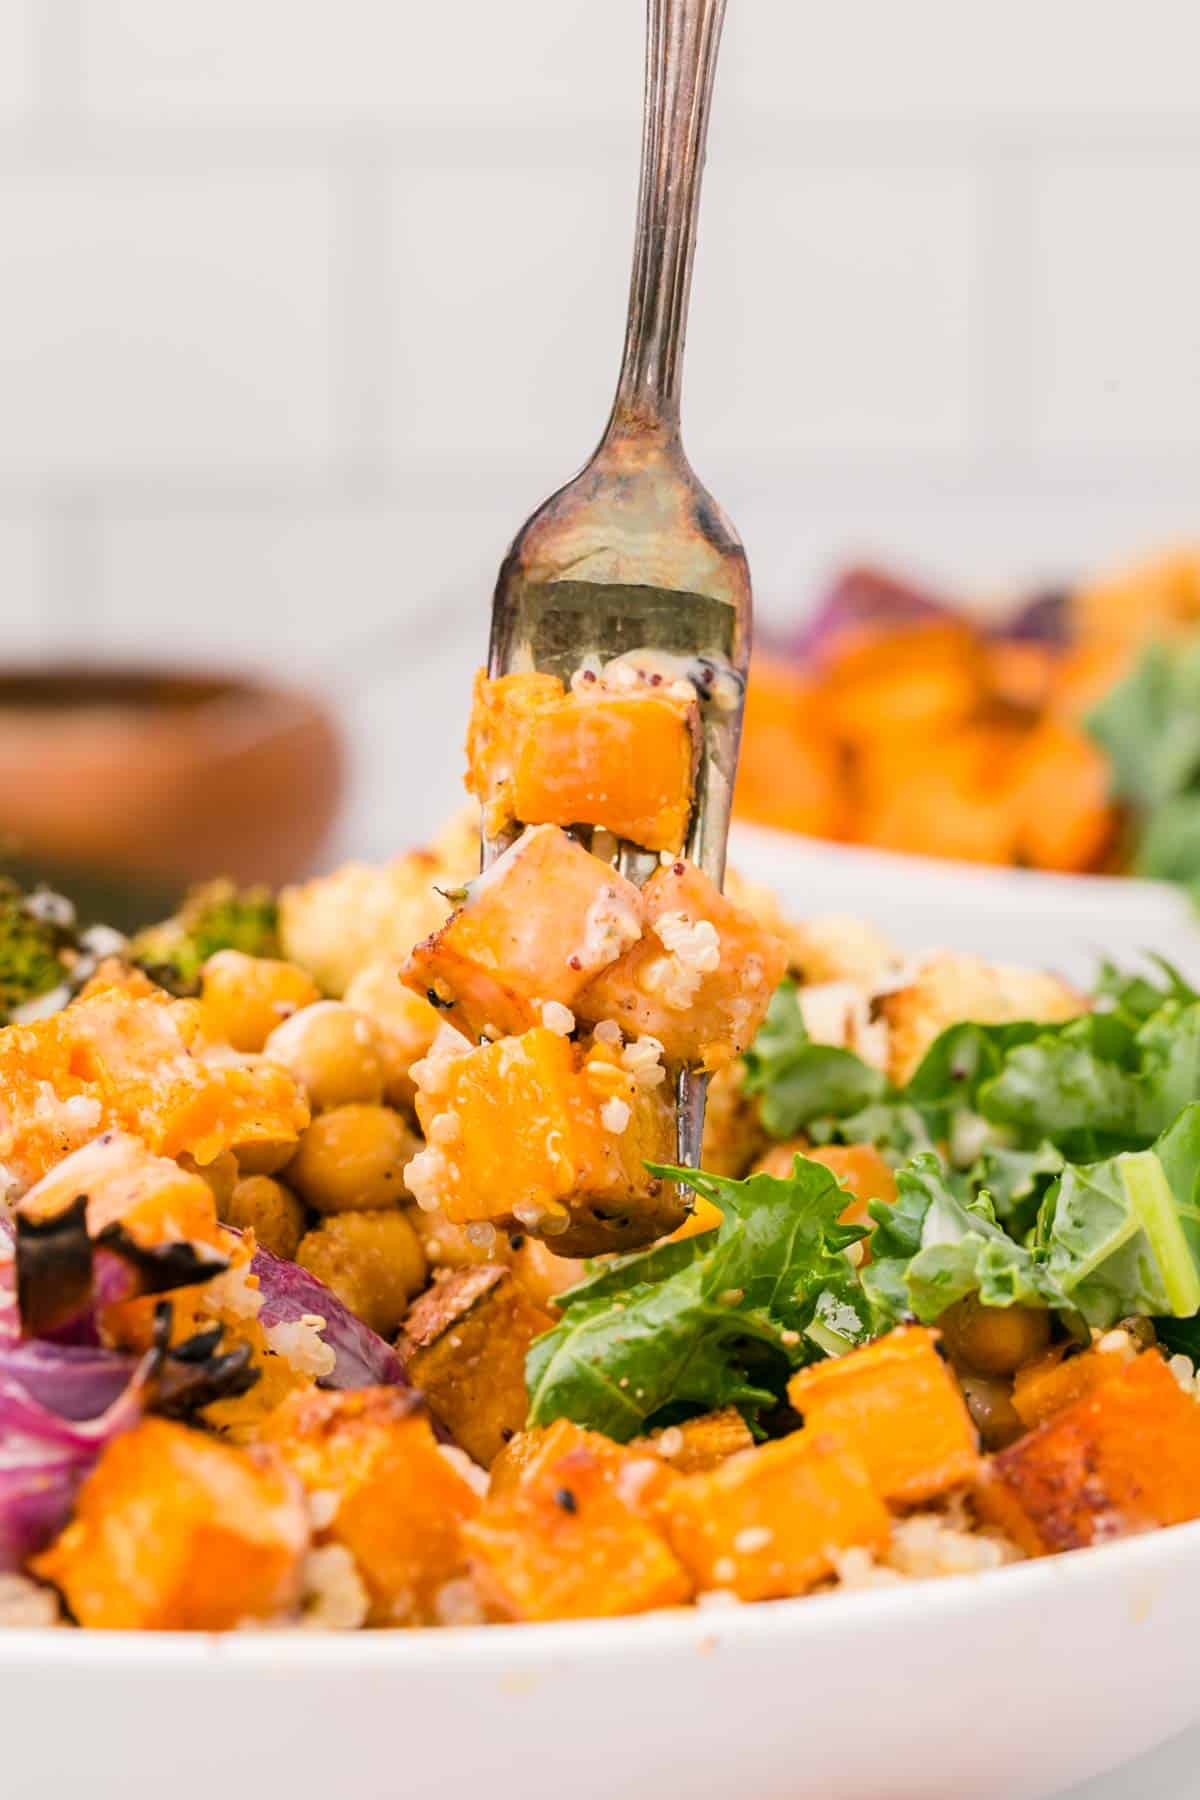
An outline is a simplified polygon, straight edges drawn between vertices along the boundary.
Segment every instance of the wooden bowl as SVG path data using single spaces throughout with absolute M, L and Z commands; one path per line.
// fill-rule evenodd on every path
M 182 882 L 220 874 L 274 884 L 308 873 L 328 836 L 342 791 L 344 762 L 341 738 L 331 713 L 313 695 L 234 674 L 131 667 L 94 668 L 66 664 L 0 668 L 0 840 L 25 865 L 70 866 L 153 883 Z

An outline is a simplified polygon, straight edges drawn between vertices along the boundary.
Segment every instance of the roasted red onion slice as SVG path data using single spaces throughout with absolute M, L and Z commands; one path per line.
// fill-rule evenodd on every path
M 336 1355 L 335 1369 L 319 1385 L 332 1388 L 351 1388 L 375 1385 L 408 1385 L 398 1353 L 344 1306 L 324 1283 L 297 1265 L 276 1257 L 260 1247 L 256 1250 L 251 1267 L 259 1282 L 264 1301 L 257 1317 L 264 1328 L 319 1315 L 325 1322 L 319 1333 Z
M 0 1571 L 21 1567 L 26 1558 L 51 1540 L 68 1519 L 77 1489 L 105 1445 L 142 1417 L 147 1388 L 162 1356 L 156 1349 L 136 1363 L 113 1352 L 37 1344 L 9 1344 L 0 1349 Z
M 960 617 L 955 606 L 941 597 L 918 589 L 894 577 L 868 567 L 851 567 L 838 576 L 820 606 L 792 642 L 791 654 L 803 663 L 816 662 L 834 648 L 843 633 L 861 630 L 888 630 L 912 625 L 951 622 Z

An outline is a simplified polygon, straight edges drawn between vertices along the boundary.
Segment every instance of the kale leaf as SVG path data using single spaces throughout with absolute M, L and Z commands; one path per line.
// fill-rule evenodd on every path
M 1146 813 L 1200 782 L 1200 644 L 1172 645 L 1157 643 L 1149 645 L 1132 671 L 1107 692 L 1085 719 L 1086 728 L 1105 750 L 1111 767 L 1114 793 Z
M 876 1201 L 867 1208 L 875 1227 L 871 1240 L 871 1260 L 862 1271 L 862 1284 L 877 1318 L 895 1322 L 908 1315 L 929 1323 L 967 1295 L 977 1295 L 984 1305 L 1002 1307 L 1018 1304 L 1045 1307 L 1064 1307 L 1064 1298 L 1044 1264 L 1044 1257 L 1013 1241 L 999 1225 L 986 1193 L 965 1201 L 951 1188 L 938 1157 L 923 1153 L 897 1175 L 898 1200 L 892 1206 Z
M 846 1250 L 865 1235 L 863 1228 L 838 1223 L 849 1197 L 825 1167 L 798 1156 L 786 1179 L 758 1173 L 740 1181 L 692 1171 L 657 1167 L 656 1174 L 685 1182 L 719 1207 L 724 1219 L 711 1231 L 614 1261 L 559 1298 L 563 1319 L 531 1347 L 526 1365 L 531 1427 L 565 1416 L 623 1442 L 636 1435 L 667 1405 L 704 1411 L 736 1404 L 751 1416 L 781 1399 L 788 1372 L 821 1351 L 866 1340 L 876 1330 Z
M 1126 1316 L 1162 1314 L 1186 1320 L 1200 1310 L 1200 1103 L 1187 1106 L 1150 1149 L 1124 1152 L 1096 1164 L 1067 1167 L 1043 1206 L 1038 1235 L 1047 1268 L 1067 1300 L 1093 1327 L 1107 1328 Z
M 979 1111 L 990 1121 L 1010 1127 L 1023 1144 L 1046 1140 L 1073 1160 L 1085 1160 L 1150 1145 L 1188 1103 L 1200 1096 L 1200 1005 L 1168 1001 L 1135 1029 L 1119 1012 L 1093 1013 L 1046 1030 L 1009 1051 L 999 1072 L 979 1088 Z
M 819 1120 L 833 1120 L 853 1114 L 884 1097 L 889 1088 L 884 1075 L 850 1051 L 813 1042 L 805 1026 L 794 979 L 786 978 L 776 990 L 752 1047 L 744 1058 L 744 1088 L 747 1093 L 760 1096 L 763 1127 L 774 1137 L 788 1138 Z
M 1133 670 L 1104 696 L 1085 718 L 1086 727 L 1106 753 L 1111 767 L 1113 792 L 1132 809 L 1137 834 L 1133 849 L 1133 868 L 1139 874 L 1177 882 L 1200 898 L 1200 643 L 1153 644 L 1146 649 Z

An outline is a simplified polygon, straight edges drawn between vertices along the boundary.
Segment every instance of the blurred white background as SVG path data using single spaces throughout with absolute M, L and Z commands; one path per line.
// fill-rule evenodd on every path
M 341 848 L 380 854 L 432 823 L 455 797 L 467 671 L 482 656 L 491 583 L 508 538 L 534 504 L 586 457 L 605 418 L 621 342 L 638 152 L 643 0 L 0 0 L 0 653 L 175 654 L 304 669 L 343 698 L 358 765 Z M 874 552 L 984 592 L 1066 574 L 1195 533 L 1200 519 L 1200 9 L 1187 0 L 1014 0 L 1000 8 L 949 0 L 731 0 L 710 148 L 685 384 L 685 431 L 692 459 L 744 533 L 763 619 L 785 622 L 842 555 Z

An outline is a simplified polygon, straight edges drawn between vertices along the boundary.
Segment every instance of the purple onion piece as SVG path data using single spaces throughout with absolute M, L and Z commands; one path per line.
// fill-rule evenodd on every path
M 1046 591 L 1036 595 L 1022 606 L 1006 621 L 997 627 L 993 635 L 1001 639 L 1039 643 L 1052 647 L 1064 647 L 1071 641 L 1070 592 L 1064 589 Z
M 0 1466 L 0 1573 L 20 1569 L 31 1555 L 48 1545 L 68 1521 L 78 1489 L 92 1463 L 85 1457 L 54 1457 L 35 1445 L 11 1447 L 3 1444 L 4 1461 Z
M 821 656 L 843 632 L 866 628 L 889 629 L 909 625 L 957 620 L 962 616 L 951 602 L 869 567 L 852 567 L 839 575 L 814 615 L 791 641 L 791 655 L 806 663 Z
M 70 1453 L 89 1456 L 141 1417 L 148 1379 L 159 1360 L 158 1352 L 150 1351 L 131 1373 L 126 1368 L 126 1380 L 106 1405 L 91 1415 L 71 1417 L 59 1412 L 39 1398 L 16 1376 L 0 1370 L 0 1444 L 14 1436 L 25 1437 Z M 39 1372 L 38 1384 L 44 1396 L 53 1391 L 55 1383 L 47 1360 Z M 64 1378 L 67 1401 L 78 1403 L 80 1396 L 78 1379 Z M 110 1393 L 111 1383 L 92 1374 L 96 1395 Z
M 17 1302 L 16 1275 L 13 1235 L 6 1219 L 0 1214 L 0 1348 L 19 1339 L 21 1332 L 20 1316 Z
M 69 1517 L 76 1491 L 107 1443 L 141 1419 L 147 1387 L 159 1357 L 151 1351 L 136 1364 L 114 1353 L 73 1349 L 45 1344 L 8 1345 L 0 1356 L 0 1571 L 20 1567 L 28 1556 L 49 1542 Z M 72 1413 L 57 1411 L 59 1403 Z
M 0 1383 L 16 1381 L 32 1399 L 66 1420 L 90 1420 L 108 1411 L 128 1385 L 137 1365 L 134 1357 L 111 1350 L 58 1344 L 40 1340 L 30 1340 L 0 1347 Z
M 335 1369 L 319 1385 L 339 1389 L 378 1385 L 409 1385 L 397 1352 L 345 1307 L 323 1282 L 299 1266 L 279 1258 L 258 1247 L 251 1265 L 252 1273 L 258 1277 L 263 1303 L 257 1318 L 264 1327 L 299 1320 L 306 1315 L 319 1315 L 326 1321 L 319 1334 L 336 1353 Z

